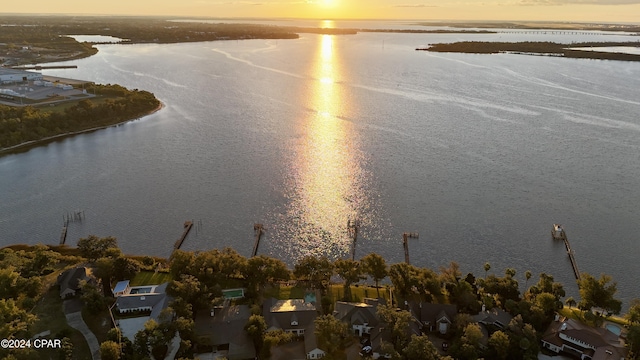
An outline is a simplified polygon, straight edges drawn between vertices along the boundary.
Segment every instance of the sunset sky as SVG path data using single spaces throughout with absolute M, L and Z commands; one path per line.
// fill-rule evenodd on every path
M 449 1 L 437 0 L 256 0 L 249 1 L 219 0 L 145 0 L 75 1 L 29 0 L 31 1 L 7 1 L 2 4 L 2 13 L 77 14 L 192 16 L 209 17 L 275 17 L 279 18 L 364 19 L 415 19 L 438 20 L 531 20 L 554 21 L 611 22 L 631 22 L 640 23 L 640 0 L 453 0 Z

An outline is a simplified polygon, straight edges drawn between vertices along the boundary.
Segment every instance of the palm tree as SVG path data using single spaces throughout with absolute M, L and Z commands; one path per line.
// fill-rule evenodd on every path
M 570 310 L 571 309 L 573 305 L 574 307 L 576 304 L 576 302 L 574 298 L 573 297 L 569 297 L 565 300 L 565 304 L 569 306 Z
M 485 275 L 485 279 L 487 278 L 487 274 L 488 272 L 491 268 L 491 266 L 489 262 L 486 262 L 484 265 Z
M 525 276 L 526 280 L 525 284 L 525 288 L 527 288 L 527 285 L 529 280 L 532 276 L 532 272 L 530 270 L 526 270 L 528 271 L 525 271 Z

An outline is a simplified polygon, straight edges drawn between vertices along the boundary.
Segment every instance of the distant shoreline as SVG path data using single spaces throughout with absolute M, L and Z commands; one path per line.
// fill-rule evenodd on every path
M 596 50 L 599 47 L 622 46 L 640 46 L 639 42 L 620 43 L 608 42 L 565 44 L 549 42 L 518 42 L 514 43 L 504 42 L 478 42 L 466 41 L 468 42 L 442 43 L 434 44 L 428 47 L 415 49 L 419 51 L 442 52 L 461 53 L 486 54 L 508 53 L 525 55 L 546 56 L 600 60 L 636 61 L 640 61 L 640 55 L 634 54 L 606 52 L 578 50 L 572 49 L 578 47 L 591 47 Z

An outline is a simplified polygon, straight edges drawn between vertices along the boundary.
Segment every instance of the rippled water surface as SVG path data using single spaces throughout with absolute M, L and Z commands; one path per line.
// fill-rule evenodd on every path
M 366 33 L 348 36 L 303 35 L 297 40 L 255 40 L 166 45 L 102 45 L 97 56 L 72 62 L 78 70 L 49 70 L 45 73 L 153 91 L 166 105 L 160 112 L 133 122 L 60 141 L 0 159 L 0 243 L 58 243 L 63 215 L 80 208 L 86 212 L 84 221 L 70 224 L 69 243 L 89 234 L 116 236 L 124 252 L 168 256 L 187 219 L 198 223 L 182 248 L 190 250 L 229 246 L 248 256 L 253 246 L 253 223 L 263 223 L 267 231 L 259 251 L 291 262 L 307 253 L 351 256 L 346 222 L 357 219 L 361 222 L 355 258 L 374 251 L 384 255 L 390 263 L 403 261 L 402 232 L 418 232 L 421 237 L 409 241 L 412 264 L 437 268 L 455 259 L 465 271 L 480 273 L 487 260 L 499 274 L 506 267 L 515 267 L 523 283 L 525 270 L 551 273 L 576 294 L 572 271 L 563 246 L 550 240 L 552 223 L 564 224 L 581 271 L 613 274 L 625 299 L 638 295 L 634 286 L 639 271 L 638 252 L 640 185 L 640 65 L 636 63 L 506 55 L 438 54 L 414 51 L 416 47 L 441 41 L 537 38 L 545 34 L 430 35 Z M 591 35 L 561 35 L 580 41 Z

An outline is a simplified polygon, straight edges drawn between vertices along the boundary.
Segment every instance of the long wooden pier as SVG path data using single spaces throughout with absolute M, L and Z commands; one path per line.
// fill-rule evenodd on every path
M 259 223 L 255 223 L 254 225 L 255 239 L 254 245 L 252 253 L 252 257 L 256 257 L 261 237 L 263 233 L 263 225 Z
M 560 224 L 554 224 L 552 231 L 552 238 L 555 240 L 560 240 L 564 242 L 566 250 L 570 260 L 576 279 L 579 280 L 581 279 L 580 273 L 575 259 L 574 252 L 571 248 L 569 241 L 564 230 Z
M 405 256 L 405 262 L 410 265 L 409 257 L 408 242 L 408 238 L 419 238 L 419 234 L 417 233 L 409 233 L 405 232 L 404 234 L 403 232 L 403 244 Z
M 347 228 L 349 236 L 352 240 L 352 250 L 351 254 L 352 256 L 352 260 L 355 261 L 356 245 L 360 222 L 356 219 L 357 220 L 352 221 L 349 219 L 347 224 Z
M 11 67 L 12 69 L 23 70 L 34 70 L 53 69 L 76 69 L 78 65 L 56 65 L 50 66 L 52 65 L 46 66 L 38 65 L 35 65 L 31 66 L 27 66 Z
M 174 251 L 179 249 L 182 245 L 193 226 L 193 222 L 191 221 L 185 221 L 184 226 L 184 230 L 182 236 L 178 239 L 174 245 Z

